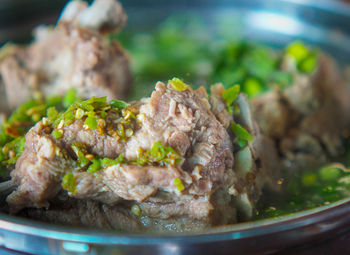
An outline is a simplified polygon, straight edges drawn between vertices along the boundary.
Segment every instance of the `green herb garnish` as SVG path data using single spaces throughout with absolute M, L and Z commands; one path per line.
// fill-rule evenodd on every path
M 51 97 L 47 97 L 45 100 L 46 107 L 49 107 L 47 108 L 57 106 L 62 102 L 62 97 L 60 96 L 49 96 Z
M 85 156 L 86 152 L 86 146 L 83 144 L 75 142 L 76 143 L 73 143 L 71 147 L 75 154 L 77 158 L 77 163 L 78 161 L 79 166 L 83 168 L 83 167 L 87 166 L 90 162 Z
M 249 95 L 253 97 L 262 93 L 263 93 L 264 90 L 263 85 L 258 79 L 249 77 L 251 78 L 247 78 L 244 83 L 245 92 Z
M 166 151 L 166 149 L 160 141 L 153 143 L 152 148 L 151 146 L 150 156 L 156 160 L 160 161 L 164 159 L 166 155 L 165 149 Z
M 97 118 L 95 117 L 87 117 L 85 120 L 84 125 L 88 126 L 89 129 L 93 130 L 97 129 Z
M 102 169 L 102 162 L 100 161 L 103 161 L 99 158 L 95 158 L 91 160 L 92 162 L 92 164 L 88 167 L 87 171 L 91 173 L 95 173 Z
M 62 188 L 73 194 L 77 192 L 76 187 L 76 181 L 75 177 L 72 172 L 69 172 L 65 174 L 62 180 Z
M 76 93 L 77 94 L 75 89 L 73 88 L 72 88 L 68 90 L 63 98 L 62 103 L 65 108 L 67 108 L 71 105 L 77 101 L 77 97 Z
M 51 134 L 52 134 L 52 135 L 55 139 L 59 139 L 63 137 L 63 130 L 59 129 L 58 131 L 58 129 L 54 129 Z
M 316 54 L 312 54 L 299 63 L 298 67 L 300 71 L 306 73 L 310 73 L 314 71 L 317 65 L 317 58 Z
M 108 106 L 107 101 L 107 97 L 93 97 L 89 99 L 80 103 L 81 107 L 88 112 L 90 112 L 94 110 L 98 110 L 100 109 Z
M 115 100 L 111 100 L 109 103 L 111 106 L 119 109 L 123 109 L 128 107 L 129 105 L 129 104 L 123 101 L 117 100 L 113 99 Z
M 115 165 L 122 164 L 124 163 L 123 154 L 120 154 L 116 159 L 104 158 L 102 161 L 102 167 L 104 168 Z
M 51 108 L 50 111 L 50 117 L 52 114 L 52 128 L 57 129 L 70 125 L 77 119 L 82 119 L 84 122 L 84 128 L 87 128 L 91 130 L 96 130 L 101 135 L 107 134 L 114 137 L 118 140 L 121 139 L 125 141 L 133 135 L 136 127 L 136 119 L 135 115 L 138 113 L 137 109 L 122 101 L 116 100 L 112 100 L 107 104 L 107 97 L 93 97 L 85 101 L 77 101 L 69 106 L 69 108 L 64 112 L 57 115 Z
M 18 158 L 19 158 L 23 151 L 25 147 L 25 138 L 23 137 L 18 137 L 5 145 L 2 150 L 4 153 L 5 159 L 9 159 L 7 160 L 7 164 L 15 164 Z
M 314 71 L 317 65 L 317 55 L 318 55 L 316 51 L 309 48 L 303 43 L 300 41 L 296 41 L 289 45 L 286 49 L 286 53 L 294 59 L 297 65 L 299 71 L 303 72 L 304 73 L 310 73 Z
M 45 99 L 42 95 L 39 94 L 33 99 L 17 107 L 12 113 L 8 119 L 4 120 L 0 127 L 0 145 L 2 148 L 4 159 L 0 160 L 0 162 L 2 171 L 3 173 L 10 164 L 15 164 L 25 146 L 25 140 L 24 136 L 29 129 L 44 117 L 47 116 L 48 123 L 54 123 L 57 125 L 62 120 L 66 121 L 60 115 L 56 109 L 64 109 L 62 97 L 58 96 L 52 96 Z M 59 131 L 53 132 L 53 136 L 58 139 L 62 136 L 63 130 Z M 67 120 L 65 123 L 66 124 L 73 120 L 68 120 L 69 114 L 69 113 L 64 116 Z
M 225 102 L 228 107 L 232 105 L 233 103 L 237 98 L 239 94 L 240 90 L 240 86 L 239 85 L 235 85 L 230 88 L 226 90 L 225 91 L 222 95 L 223 98 Z
M 182 182 L 180 178 L 176 177 L 175 177 L 173 181 L 178 191 L 181 192 L 185 189 L 185 187 Z
M 332 165 L 328 166 L 326 166 L 321 168 L 319 171 L 319 175 L 321 180 L 324 181 L 337 181 L 341 175 L 341 169 Z
M 137 204 L 135 204 L 131 207 L 131 211 L 134 215 L 139 217 L 140 215 L 141 217 L 141 212 L 142 214 L 141 209 Z
M 231 125 L 231 129 L 232 131 L 235 135 L 237 139 L 237 143 L 241 148 L 246 146 L 247 143 L 253 141 L 253 138 L 251 134 L 244 128 L 239 124 L 232 123 Z
M 169 146 L 165 146 L 159 141 L 154 143 L 153 143 L 150 149 L 146 151 L 144 151 L 140 148 L 139 147 L 138 153 L 137 164 L 142 166 L 148 164 L 152 165 L 155 164 L 159 164 L 162 166 L 166 165 L 170 165 L 172 166 L 176 164 L 180 164 L 182 161 L 182 159 L 178 154 L 173 148 Z
M 168 82 L 174 90 L 181 92 L 186 90 L 190 88 L 191 87 L 178 78 L 174 77 L 173 79 L 168 81 Z
M 297 41 L 292 43 L 286 48 L 286 53 L 293 57 L 298 63 L 302 61 L 304 59 L 309 55 L 309 51 L 307 47 L 301 41 Z
M 57 111 L 55 107 L 51 107 L 47 109 L 47 115 L 48 119 L 51 123 L 55 122 L 59 115 L 59 113 Z
M 181 164 L 182 160 L 182 159 L 174 149 L 169 146 L 165 146 L 159 141 L 154 143 L 153 143 L 151 148 L 145 151 L 141 148 L 138 148 L 138 156 L 136 160 L 136 163 L 141 166 L 158 164 L 162 166 L 169 165 Z

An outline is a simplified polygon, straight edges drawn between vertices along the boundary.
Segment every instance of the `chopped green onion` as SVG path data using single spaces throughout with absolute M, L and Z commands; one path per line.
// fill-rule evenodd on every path
M 226 103 L 227 106 L 231 106 L 238 96 L 240 91 L 240 87 L 239 85 L 235 85 L 225 91 L 222 95 L 222 97 Z
M 125 132 L 123 124 L 118 124 L 117 133 L 119 136 L 119 137 L 124 138 L 125 138 Z
M 328 167 L 324 167 L 319 170 L 319 173 L 321 180 L 326 181 L 337 181 L 341 174 L 341 170 L 338 168 L 331 166 L 326 166 Z
M 231 129 L 232 131 L 236 136 L 238 140 L 237 142 L 240 147 L 242 147 L 246 146 L 247 142 L 249 142 L 253 141 L 253 138 L 251 134 L 245 129 L 240 125 L 238 124 L 232 123 L 231 125 Z
M 94 107 L 92 105 L 82 102 L 80 105 L 80 106 L 84 111 L 89 112 L 90 112 L 94 111 Z
M 91 173 L 95 173 L 99 171 L 99 170 L 103 168 L 102 167 L 101 159 L 95 158 L 91 160 L 92 162 L 93 163 L 89 166 L 87 171 Z
M 123 101 L 117 100 L 113 99 L 115 100 L 112 100 L 108 103 L 112 106 L 119 109 L 123 109 L 128 107 L 129 105 L 129 104 Z
M 71 147 L 74 152 L 75 153 L 78 160 L 79 166 L 83 168 L 83 167 L 87 166 L 90 162 L 85 156 L 84 153 L 86 150 L 86 148 L 84 144 L 79 143 L 75 142 L 76 143 L 73 143 Z
M 131 211 L 135 216 L 139 216 L 137 217 L 141 216 L 141 208 L 136 204 L 135 204 L 131 207 Z
M 166 147 L 165 148 L 166 156 L 178 156 L 178 154 L 172 147 L 168 146 Z
M 317 63 L 316 56 L 312 55 L 310 55 L 302 61 L 300 63 L 298 66 L 300 71 L 306 73 L 310 73 L 314 70 L 315 70 Z
M 2 150 L 5 154 L 5 156 L 8 152 L 12 151 L 15 153 L 14 157 L 9 160 L 10 165 L 11 164 L 14 164 L 19 156 L 20 156 L 25 147 L 25 139 L 22 135 L 21 137 L 18 137 L 13 140 L 9 142 L 4 146 Z
M 258 79 L 254 78 L 247 78 L 245 82 L 244 81 L 244 86 L 243 86 L 245 91 L 249 96 L 253 97 L 262 93 L 263 91 L 263 86 L 261 82 Z
M 244 148 L 247 144 L 247 141 L 246 140 L 239 139 L 237 140 L 237 144 L 238 144 L 240 148 Z
M 87 111 L 91 111 L 103 108 L 107 106 L 108 106 L 107 101 L 107 97 L 93 97 L 81 103 L 81 107 L 85 110 Z
M 59 139 L 63 137 L 63 130 L 59 129 L 58 131 L 58 129 L 54 129 L 51 134 L 52 134 L 52 135 L 55 139 Z
M 151 147 L 151 148 L 146 151 L 145 152 L 142 148 L 138 148 L 137 153 L 137 157 L 136 161 L 137 165 L 143 166 L 149 164 L 159 164 L 163 166 L 168 165 L 172 166 L 176 164 L 180 164 L 184 161 L 183 160 L 174 149 L 169 146 L 165 147 L 159 140 L 158 142 L 154 142 Z
M 146 165 L 148 161 L 147 161 L 146 157 L 142 156 L 138 158 L 137 159 L 137 165 L 142 166 Z
M 133 130 L 129 128 L 127 129 L 126 129 L 125 133 L 126 137 L 131 137 L 133 134 Z
M 23 151 L 25 147 L 25 139 L 22 135 L 22 137 L 19 137 L 6 144 L 3 148 L 3 150 L 7 152 L 12 151 L 14 152 L 14 156 L 9 159 L 7 163 L 10 164 L 15 164 L 18 158 L 19 158 Z
M 121 154 L 114 160 L 118 163 L 116 164 L 120 164 L 124 163 L 123 154 Z
M 22 153 L 25 147 L 25 137 L 21 137 L 16 139 L 15 138 L 16 144 L 15 152 L 18 154 Z
M 42 119 L 42 115 L 41 115 L 37 113 L 35 114 L 34 114 L 30 117 L 32 117 L 32 121 L 36 123 L 37 122 L 41 120 Z
M 102 167 L 105 168 L 111 166 L 120 164 L 124 163 L 123 154 L 120 154 L 115 160 L 108 158 L 104 158 L 102 161 Z
M 304 59 L 309 55 L 309 51 L 305 45 L 300 41 L 296 41 L 289 45 L 286 50 L 287 54 L 288 54 L 293 57 L 296 61 L 298 63 Z
M 181 192 L 185 189 L 185 187 L 182 182 L 180 178 L 176 177 L 175 177 L 173 181 L 178 191 Z
M 68 110 L 63 114 L 63 118 L 64 120 L 65 126 L 67 126 L 74 122 L 74 114 L 72 110 Z
M 95 117 L 87 117 L 84 123 L 84 125 L 88 126 L 89 129 L 94 130 L 97 128 L 97 118 Z
M 101 111 L 100 114 L 101 118 L 104 119 L 107 117 L 107 112 L 103 111 Z
M 166 155 L 165 148 L 163 144 L 159 141 L 154 143 L 153 142 L 151 149 L 151 157 L 152 157 L 159 161 L 164 159 Z
M 75 177 L 72 172 L 69 172 L 65 174 L 62 181 L 62 188 L 66 190 L 71 193 L 76 193 L 76 181 Z
M 286 50 L 287 54 L 295 59 L 297 66 L 299 71 L 306 73 L 310 73 L 315 70 L 315 69 L 317 65 L 317 51 L 308 49 L 302 42 L 298 41 L 296 41 L 288 46 Z
M 76 110 L 75 117 L 77 119 L 81 119 L 84 115 L 85 113 L 83 109 L 79 108 Z
M 288 85 L 292 83 L 293 79 L 293 75 L 289 73 L 281 71 L 276 71 L 274 72 L 273 73 L 274 77 L 274 81 L 273 83 L 277 84 L 278 87 L 282 89 L 286 88 Z
M 51 107 L 47 109 L 47 116 L 49 121 L 53 123 L 57 119 L 59 114 L 58 113 L 56 109 L 54 108 L 56 107 Z
M 77 101 L 76 90 L 73 88 L 72 88 L 68 90 L 63 98 L 62 102 L 63 106 L 67 108 L 72 104 Z
M 114 100 L 111 101 L 111 105 L 107 103 L 107 97 L 93 97 L 85 101 L 76 101 L 68 107 L 68 109 L 63 113 L 57 114 L 52 108 L 49 112 L 50 117 L 53 121 L 52 127 L 60 129 L 64 126 L 67 126 L 73 123 L 75 119 L 80 119 L 86 116 L 84 123 L 84 128 L 93 130 L 98 129 L 99 134 L 104 134 L 106 130 L 104 128 L 108 125 L 112 124 L 111 121 L 106 119 L 110 110 L 112 115 L 121 118 L 118 124 L 118 129 L 114 131 L 114 126 L 108 126 L 107 129 L 108 134 L 119 140 L 120 138 L 124 141 L 133 135 L 135 126 L 131 121 L 136 120 L 134 113 L 137 114 L 137 109 L 130 107 L 130 109 L 124 109 L 130 105 L 122 101 Z M 119 107 L 116 112 L 115 107 Z
M 15 156 L 9 159 L 8 159 L 7 163 L 10 164 L 15 164 L 17 161 L 19 157 L 19 155 L 17 156 L 16 154 Z
M 174 77 L 173 79 L 168 81 L 168 82 L 174 90 L 181 92 L 186 90 L 190 88 L 191 87 L 178 78 Z
M 123 109 L 122 112 L 122 116 L 123 116 L 125 120 L 129 120 L 130 118 L 135 119 L 136 119 L 136 116 L 129 110 Z
M 102 161 L 102 167 L 105 168 L 110 167 L 108 166 L 116 165 L 118 164 L 115 164 L 115 160 L 108 158 L 104 158 Z
M 60 104 L 62 100 L 61 96 L 49 96 L 51 97 L 47 97 L 45 100 L 46 107 L 52 107 L 56 106 Z

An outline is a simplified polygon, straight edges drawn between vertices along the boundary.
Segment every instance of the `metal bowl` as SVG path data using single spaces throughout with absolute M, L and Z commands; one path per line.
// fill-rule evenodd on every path
M 270 254 L 303 243 L 322 240 L 342 230 L 350 221 L 350 198 L 329 205 L 320 207 L 315 209 L 297 213 L 287 216 L 214 228 L 205 233 L 199 234 L 151 235 L 114 233 L 110 231 L 93 231 L 85 229 L 57 226 L 6 215 L 0 215 L 0 243 L 7 248 L 35 254 L 142 254 L 206 254 Z
M 135 254 L 195 254 L 199 253 L 212 254 L 242 254 L 271 253 L 285 249 L 289 247 L 326 238 L 346 230 L 344 226 L 350 223 L 350 198 L 321 207 L 281 217 L 214 228 L 204 233 L 196 234 L 175 234 L 171 235 L 139 234 L 126 234 L 107 231 L 91 230 L 53 225 L 7 215 L 0 213 L 0 245 L 8 249 L 37 254 L 123 254 L 135 252 Z M 129 17 L 129 23 L 126 29 L 132 29 L 146 31 L 153 28 L 172 13 L 191 12 L 201 16 L 209 21 L 214 21 L 219 17 L 225 16 L 234 18 L 239 22 L 240 32 L 243 37 L 278 47 L 282 46 L 295 39 L 299 39 L 318 46 L 331 54 L 342 64 L 348 64 L 350 57 L 350 12 L 350 8 L 344 4 L 339 2 L 295 0 L 263 0 L 237 1 L 219 0 L 215 1 L 205 0 L 179 0 L 175 1 L 147 0 L 142 1 L 134 0 L 122 1 Z

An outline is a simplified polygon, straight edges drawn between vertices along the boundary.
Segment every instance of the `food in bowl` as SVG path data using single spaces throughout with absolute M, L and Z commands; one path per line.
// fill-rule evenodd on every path
M 243 86 L 216 84 L 210 87 L 210 94 L 202 87 L 195 90 L 184 81 L 175 77 L 166 83 L 158 82 L 151 96 L 128 103 L 110 98 L 122 98 L 113 91 L 105 97 L 86 98 L 92 95 L 101 96 L 92 87 L 88 94 L 84 94 L 77 88 L 68 92 L 63 99 L 59 97 L 54 100 L 46 94 L 17 109 L 3 125 L 3 163 L 17 188 L 7 197 L 10 213 L 57 223 L 130 231 L 198 231 L 214 226 L 253 219 L 259 211 L 259 200 L 266 186 L 278 196 L 282 191 L 283 178 L 287 181 L 296 172 L 307 167 L 311 169 L 330 162 L 345 151 L 344 136 L 349 125 L 349 120 L 345 113 L 349 107 L 349 89 L 331 58 L 322 53 L 317 53 L 298 42 L 289 46 L 286 51 L 276 53 L 263 82 L 258 81 L 265 75 L 253 75 L 245 70 L 244 62 L 255 57 L 257 53 L 254 49 L 234 55 L 234 49 L 227 48 L 232 55 L 221 55 L 222 61 L 217 62 L 216 77 L 228 77 L 223 75 L 241 69 Z M 113 1 L 97 0 L 90 8 L 79 1 L 72 1 L 65 10 L 74 10 L 72 15 L 63 13 L 62 18 L 75 17 L 70 20 L 75 24 L 89 11 L 107 1 L 112 6 L 119 6 Z M 291 80 L 282 86 L 274 86 L 262 88 L 262 84 L 279 83 L 275 72 Z M 116 79 L 125 73 L 103 66 L 96 74 L 104 73 L 106 67 L 111 75 L 116 75 Z M 110 46 L 107 36 L 101 38 L 101 48 Z M 242 66 L 233 64 L 232 57 L 242 60 Z M 241 89 L 251 97 L 251 106 Z M 125 67 L 123 61 L 116 69 Z M 346 169 L 338 166 L 336 172 Z M 87 31 L 97 28 L 88 26 Z M 175 40 L 170 43 L 181 44 Z
M 84 98 L 95 96 L 106 96 L 110 99 L 116 98 L 125 99 L 128 91 L 131 79 L 127 55 L 118 42 L 106 40 L 107 35 L 120 29 L 126 21 L 126 17 L 122 8 L 118 2 L 112 1 L 98 1 L 88 7 L 88 3 L 81 1 L 74 1 L 66 6 L 56 26 L 39 26 L 34 32 L 35 37 L 33 43 L 27 46 L 18 46 L 10 43 L 3 46 L 1 57 L 1 87 L 4 92 L 1 107 L 2 111 L 9 111 L 31 99 L 34 93 L 40 92 L 44 95 L 64 95 L 73 85 L 78 95 Z

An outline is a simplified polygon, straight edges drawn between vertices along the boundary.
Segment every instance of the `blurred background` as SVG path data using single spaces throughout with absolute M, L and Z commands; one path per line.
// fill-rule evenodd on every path
M 300 40 L 309 45 L 315 46 L 331 54 L 342 64 L 349 64 L 350 27 L 348 22 L 350 15 L 350 2 L 343 0 L 178 0 L 174 1 L 154 0 L 120 0 L 128 16 L 127 24 L 121 33 L 112 35 L 112 40 L 118 40 L 131 56 L 131 64 L 134 80 L 138 87 L 131 92 L 130 99 L 136 99 L 150 94 L 155 81 L 168 79 L 174 76 L 180 77 L 196 86 L 223 82 L 224 86 L 229 86 L 235 83 L 243 84 L 241 89 L 249 95 L 257 95 L 268 89 L 267 83 L 289 84 L 290 80 L 289 76 L 274 69 L 278 60 L 269 49 L 260 45 L 278 49 L 282 49 L 295 40 Z M 56 23 L 62 9 L 68 1 L 64 0 L 0 0 L 0 46 L 9 41 L 22 44 L 32 41 L 32 29 L 41 24 L 52 25 Z M 242 40 L 259 44 L 245 44 Z
M 31 28 L 43 23 L 50 24 L 54 23 L 59 15 L 60 11 L 67 1 L 65 0 L 49 0 L 51 1 L 43 0 L 0 0 L 0 43 L 1 45 L 9 40 L 17 42 L 26 42 L 30 40 L 31 32 Z
M 10 40 L 17 42 L 27 42 L 30 38 L 32 28 L 39 24 L 54 24 L 59 16 L 59 14 L 65 4 L 69 0 L 0 0 L 0 45 Z M 167 5 L 172 2 L 178 5 L 197 7 L 203 5 L 205 6 L 220 3 L 231 3 L 236 1 L 197 0 L 164 1 L 160 0 L 156 1 L 152 0 L 120 0 L 127 11 L 137 4 L 145 7 L 152 8 L 153 5 Z M 345 0 L 320 0 L 316 1 L 300 0 L 291 0 L 288 2 L 301 2 L 306 5 L 309 2 L 320 4 L 326 4 L 334 2 L 348 2 Z M 257 1 L 248 0 L 245 2 L 255 4 Z M 282 0 L 274 0 L 278 2 Z

